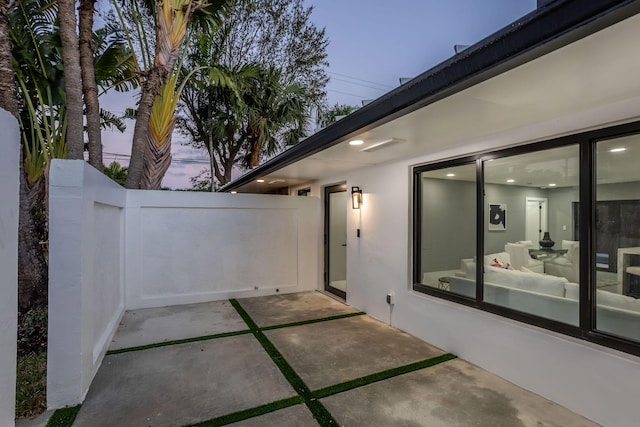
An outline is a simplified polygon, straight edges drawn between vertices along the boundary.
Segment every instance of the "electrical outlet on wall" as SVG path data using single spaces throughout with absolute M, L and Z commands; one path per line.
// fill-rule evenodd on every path
M 387 294 L 386 299 L 387 304 L 392 305 L 396 304 L 395 303 L 395 296 L 393 292 Z

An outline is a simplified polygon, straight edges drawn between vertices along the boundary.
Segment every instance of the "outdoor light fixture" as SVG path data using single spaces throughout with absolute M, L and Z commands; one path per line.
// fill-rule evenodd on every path
M 360 207 L 363 203 L 363 196 L 362 191 L 359 187 L 355 186 L 353 187 L 352 188 L 352 208 L 355 209 L 360 209 Z
M 353 141 L 349 141 L 349 145 L 356 146 L 362 145 L 365 142 L 362 140 L 351 140 Z

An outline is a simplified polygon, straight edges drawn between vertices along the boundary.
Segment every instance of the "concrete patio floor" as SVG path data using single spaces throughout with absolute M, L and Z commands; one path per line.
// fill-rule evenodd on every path
M 359 426 L 596 426 L 592 422 L 556 404 L 507 382 L 416 338 L 376 320 L 320 293 L 312 292 L 206 303 L 127 312 L 73 426 L 182 426 L 186 425 L 285 426 L 347 425 Z

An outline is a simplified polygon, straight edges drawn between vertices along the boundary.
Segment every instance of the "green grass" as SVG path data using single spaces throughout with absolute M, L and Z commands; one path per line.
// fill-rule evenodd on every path
M 199 423 L 189 426 L 190 427 L 217 427 L 241 421 L 251 418 L 269 413 L 278 410 L 284 409 L 288 407 L 303 403 L 304 399 L 300 396 L 296 396 L 291 398 L 281 400 L 245 410 L 240 411 L 210 420 Z
M 53 414 L 46 425 L 46 427 L 71 427 L 82 405 L 78 405 L 73 407 L 69 407 L 57 410 Z
M 289 364 L 283 356 L 250 317 L 237 300 L 231 298 L 230 302 L 252 331 L 254 335 L 277 366 L 287 380 L 298 394 L 303 398 L 305 403 L 318 423 L 322 426 L 337 426 L 338 424 L 329 411 L 317 400 L 308 387 L 301 378 Z
M 228 337 L 247 334 L 252 332 L 249 330 L 242 330 L 211 335 L 195 337 L 186 339 L 175 340 L 158 343 L 154 343 L 146 345 L 131 347 L 120 349 L 107 351 L 106 355 L 110 355 L 129 352 L 161 347 L 173 345 L 214 339 L 219 338 Z
M 41 352 L 17 357 L 16 396 L 16 418 L 30 418 L 38 415 L 46 410 L 46 370 L 47 356 L 46 352 Z
M 376 373 L 338 384 L 314 391 L 313 394 L 317 399 L 319 399 L 377 382 L 385 380 L 396 376 L 405 374 L 432 366 L 457 358 L 457 356 L 450 354 L 445 354 L 433 358 Z
M 290 327 L 310 324 L 328 321 L 342 319 L 357 316 L 365 315 L 367 313 L 361 312 L 354 312 L 340 315 L 330 316 L 322 318 L 295 322 L 265 327 L 260 329 L 264 331 L 284 328 Z

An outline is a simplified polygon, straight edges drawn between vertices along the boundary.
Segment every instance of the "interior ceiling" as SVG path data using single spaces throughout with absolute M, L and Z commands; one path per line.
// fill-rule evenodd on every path
M 355 139 L 361 139 L 366 143 L 361 146 L 350 146 L 347 140 L 265 176 L 265 183 L 250 183 L 238 189 L 238 192 L 267 192 L 275 187 L 293 186 L 333 177 L 350 170 L 395 160 L 422 157 L 424 161 L 462 155 L 492 147 L 504 147 L 549 138 L 579 129 L 587 129 L 598 123 L 602 126 L 616 122 L 637 120 L 640 115 L 640 56 L 635 53 L 640 42 L 640 16 L 636 15 L 601 31 L 530 62 L 399 118 L 360 134 Z M 624 171 L 634 171 L 633 159 L 638 156 L 622 156 L 623 164 L 618 163 L 608 179 L 618 182 L 625 180 Z M 529 180 L 520 177 L 520 182 L 535 182 L 535 186 L 541 186 L 549 180 L 543 176 L 537 181 L 529 168 L 515 168 L 514 174 L 529 171 Z M 402 140 L 368 152 L 362 149 L 389 139 Z M 267 184 L 276 180 L 278 184 Z

